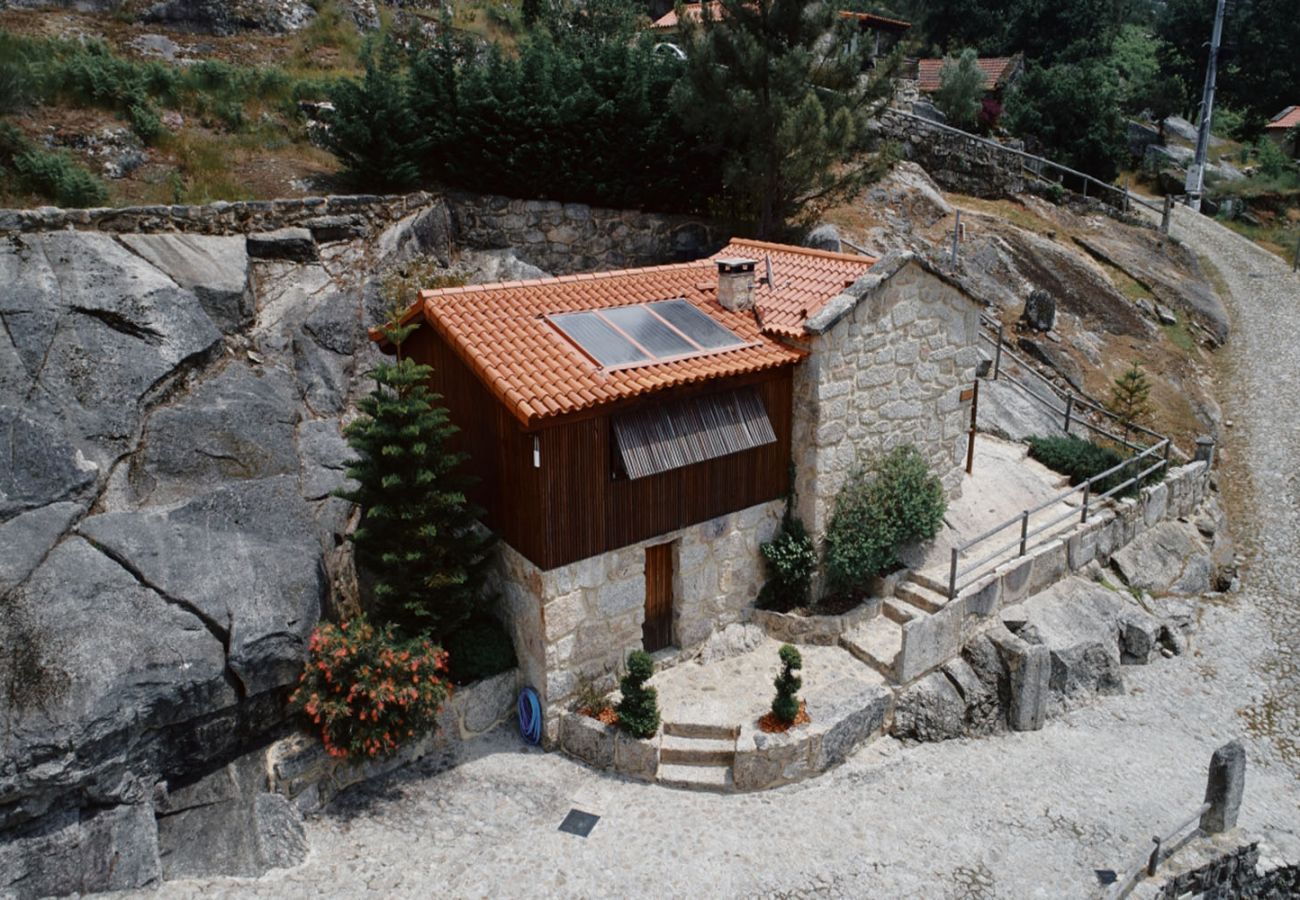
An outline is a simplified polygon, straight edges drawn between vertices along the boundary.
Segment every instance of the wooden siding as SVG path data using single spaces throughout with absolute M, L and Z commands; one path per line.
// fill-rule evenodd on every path
M 665 391 L 655 397 L 629 401 L 548 423 L 528 432 L 427 325 L 413 334 L 404 346 L 415 359 L 433 366 L 432 387 L 443 396 L 453 422 L 461 428 L 453 444 L 471 457 L 466 468 L 480 480 L 470 498 L 485 510 L 484 523 L 541 569 L 550 569 L 784 496 L 788 489 L 792 422 L 792 367 Z M 659 398 L 675 398 L 750 385 L 757 386 L 777 438 L 775 443 L 644 478 L 612 477 L 618 465 L 611 416 L 655 404 Z M 533 466 L 534 439 L 540 452 L 540 469 Z

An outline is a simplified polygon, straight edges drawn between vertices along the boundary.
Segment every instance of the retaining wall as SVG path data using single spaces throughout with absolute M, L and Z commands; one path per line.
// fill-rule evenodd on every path
M 876 127 L 880 136 L 898 142 L 904 157 L 921 165 L 937 184 L 948 190 L 985 198 L 1000 198 L 1023 192 L 1025 185 L 1021 160 L 1013 154 L 1002 152 L 982 142 L 967 136 L 928 126 L 923 122 L 888 108 L 878 117 Z
M 903 643 L 896 662 L 895 676 L 900 684 L 907 684 L 956 656 L 971 637 L 998 619 L 999 611 L 1058 582 L 1094 560 L 1104 560 L 1160 521 L 1187 516 L 1203 502 L 1209 490 L 1209 470 L 1205 462 L 1194 462 L 1171 470 L 1165 480 L 1090 516 L 1088 523 L 1077 523 L 1070 530 L 1026 555 L 1005 563 L 966 588 L 938 612 L 909 621 L 903 627 Z

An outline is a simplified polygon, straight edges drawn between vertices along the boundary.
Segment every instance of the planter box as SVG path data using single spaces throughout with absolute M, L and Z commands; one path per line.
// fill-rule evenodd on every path
M 772 638 L 786 643 L 827 646 L 837 645 L 840 635 L 866 621 L 879 615 L 883 601 L 878 597 L 872 597 L 846 613 L 831 616 L 805 615 L 754 609 L 750 620 L 760 627 Z

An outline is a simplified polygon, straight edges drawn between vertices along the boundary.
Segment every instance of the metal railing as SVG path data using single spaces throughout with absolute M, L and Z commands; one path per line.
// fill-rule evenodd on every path
M 1176 825 L 1165 835 L 1156 835 L 1152 838 L 1154 846 L 1150 854 L 1134 864 L 1130 869 L 1127 876 L 1117 880 L 1107 893 L 1107 900 L 1116 900 L 1127 896 L 1143 877 L 1150 877 L 1156 875 L 1160 864 L 1168 855 L 1164 848 L 1176 837 L 1185 831 L 1194 823 L 1198 823 L 1201 819 L 1212 807 L 1211 802 L 1205 802 L 1191 815 Z
M 1126 213 L 1133 202 L 1160 213 L 1161 208 L 1132 193 L 1125 187 L 1121 188 L 1054 161 L 1007 146 L 986 138 L 895 108 L 890 112 L 936 130 L 960 136 L 970 141 L 987 146 L 1001 153 L 1013 155 L 1019 158 L 1023 170 L 1031 173 L 1040 179 L 1047 180 L 1043 174 L 1045 170 L 1059 172 L 1058 183 L 1063 183 L 1063 176 L 1068 175 L 1080 180 L 1082 187 L 1082 195 L 1087 198 L 1090 185 L 1097 197 L 1109 197 Z
M 954 600 L 960 591 L 986 574 L 985 567 L 1002 563 L 1004 555 L 1013 550 L 1018 550 L 1014 558 L 1026 556 L 1031 539 L 1076 517 L 1080 523 L 1087 523 L 1090 514 L 1102 503 L 1134 486 L 1139 486 L 1158 471 L 1167 470 L 1171 441 L 1164 439 L 1110 468 L 1014 517 L 1004 521 L 975 537 L 951 548 L 947 599 Z M 998 545 L 991 551 L 962 567 L 959 559 L 973 548 L 1013 528 L 1018 531 L 1011 540 Z M 1031 528 L 1030 519 L 1034 515 L 1069 500 L 1077 494 L 1081 494 L 1081 504 Z M 1093 491 L 1129 467 L 1139 468 L 1138 464 L 1147 459 L 1156 459 L 1153 463 L 1120 482 L 1099 493 Z

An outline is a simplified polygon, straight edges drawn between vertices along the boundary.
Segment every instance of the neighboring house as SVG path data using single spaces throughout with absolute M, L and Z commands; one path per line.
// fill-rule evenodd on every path
M 1024 71 L 1023 57 L 1018 54 L 1010 57 L 979 58 L 977 63 L 984 76 L 984 89 L 988 97 L 1001 100 L 1005 89 L 1014 83 Z M 941 58 L 919 60 L 917 64 L 918 88 L 923 93 L 932 93 L 938 91 L 941 86 L 941 71 L 947 59 Z
M 513 631 L 523 673 L 546 703 L 548 735 L 582 678 L 608 679 L 631 649 L 696 648 L 716 630 L 745 619 L 766 576 L 758 545 L 775 535 L 793 475 L 799 514 L 820 545 L 838 489 L 860 456 L 907 442 L 918 446 L 950 491 L 958 489 L 969 408 L 961 393 L 974 380 L 979 306 L 938 272 L 908 253 L 876 259 L 737 239 L 712 259 L 673 265 L 422 292 L 408 316 L 422 323 L 402 347 L 435 370 L 431 380 L 461 431 L 456 441 L 480 482 L 472 497 L 504 544 L 494 586 Z
M 1287 153 L 1300 159 L 1300 140 L 1296 139 L 1297 129 L 1300 129 L 1300 106 L 1289 106 L 1273 118 L 1265 127 L 1265 135 Z

